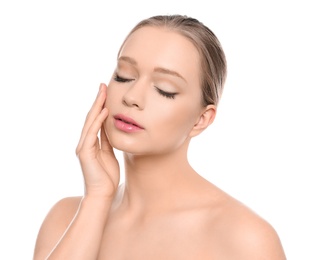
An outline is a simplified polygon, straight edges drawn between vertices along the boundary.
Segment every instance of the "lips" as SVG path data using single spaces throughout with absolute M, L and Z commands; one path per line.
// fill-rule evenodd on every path
M 134 120 L 133 119 L 128 117 L 121 114 L 118 114 L 114 116 L 115 122 L 115 126 L 120 130 L 126 132 L 134 132 L 139 131 L 144 129 L 144 127 L 139 124 Z

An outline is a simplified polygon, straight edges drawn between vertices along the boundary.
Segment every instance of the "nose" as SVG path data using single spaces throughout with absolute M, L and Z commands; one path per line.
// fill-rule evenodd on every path
M 145 86 L 144 83 L 140 82 L 135 82 L 134 84 L 129 87 L 125 93 L 122 98 L 122 103 L 127 106 L 130 107 L 134 107 L 140 110 L 142 110 L 144 109 L 145 101 L 145 93 L 146 91 L 144 87 Z

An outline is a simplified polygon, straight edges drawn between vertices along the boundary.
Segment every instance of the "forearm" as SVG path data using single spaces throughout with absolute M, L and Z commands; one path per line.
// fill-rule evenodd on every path
M 59 259 L 57 260 L 65 259 L 70 260 L 74 259 L 78 260 L 83 259 L 87 260 L 91 259 L 93 260 L 97 259 L 105 225 L 107 220 L 109 211 L 111 206 L 111 200 L 107 200 L 84 197 L 74 218 L 60 240 L 50 254 L 46 259 L 49 260 Z

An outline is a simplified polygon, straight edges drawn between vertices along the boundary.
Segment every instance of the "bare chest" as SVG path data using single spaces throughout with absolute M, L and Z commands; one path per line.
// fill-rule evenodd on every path
M 133 224 L 122 221 L 114 221 L 109 223 L 106 228 L 100 249 L 99 259 L 103 259 L 120 260 L 127 259 L 131 260 L 135 259 L 140 260 L 144 259 L 149 260 L 162 259 L 166 260 L 171 259 L 180 259 L 184 260 L 189 259 L 210 259 L 208 256 L 210 248 L 206 234 L 201 223 L 198 218 L 192 217 L 181 218 L 168 216 Z

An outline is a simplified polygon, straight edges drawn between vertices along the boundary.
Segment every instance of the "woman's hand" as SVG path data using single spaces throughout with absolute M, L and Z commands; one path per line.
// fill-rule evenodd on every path
M 108 115 L 108 109 L 104 107 L 106 96 L 106 84 L 100 84 L 99 92 L 95 101 L 86 118 L 85 122 L 78 145 L 76 149 L 76 153 L 80 161 L 85 183 L 85 196 L 90 197 L 96 197 L 108 199 L 113 199 L 119 183 L 120 175 L 119 165 L 114 153 L 113 148 L 108 141 L 103 124 Z M 100 138 L 98 137 L 98 133 L 100 134 Z

